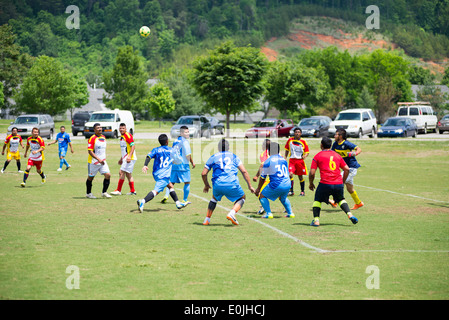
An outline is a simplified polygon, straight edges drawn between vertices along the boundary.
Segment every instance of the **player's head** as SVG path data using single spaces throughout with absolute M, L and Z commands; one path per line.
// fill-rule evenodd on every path
M 278 143 L 276 142 L 271 142 L 268 149 L 269 150 L 269 154 L 272 155 L 279 154 L 280 150 L 280 147 Z
M 190 135 L 189 130 L 189 129 L 186 125 L 180 127 L 180 136 L 185 137 L 183 138 L 188 139 Z
M 126 124 L 124 123 L 120 123 L 119 128 L 119 130 L 122 136 L 123 135 L 126 133 Z
M 347 136 L 346 130 L 340 128 L 339 130 L 338 128 L 334 136 L 335 140 L 335 141 L 340 142 L 346 140 Z
M 18 128 L 17 127 L 13 127 L 11 130 L 12 135 L 17 135 L 18 131 Z
M 302 133 L 302 129 L 298 127 L 295 127 L 293 131 L 294 132 L 294 136 L 297 140 L 298 139 L 301 137 Z
M 102 128 L 100 124 L 101 123 L 95 123 L 93 127 L 95 135 L 99 136 L 100 135 L 102 134 Z
M 32 129 L 32 136 L 36 138 L 39 134 L 40 132 L 39 128 L 35 127 L 33 128 Z
M 159 134 L 158 140 L 161 146 L 165 146 L 168 145 L 168 136 L 165 134 L 161 134 L 160 136 Z
M 65 126 L 61 126 L 60 128 L 60 132 L 63 133 L 65 132 Z
M 266 139 L 263 141 L 262 148 L 264 151 L 268 149 L 270 146 L 270 139 Z
M 330 149 L 332 145 L 332 140 L 328 137 L 323 137 L 321 141 L 321 149 L 323 150 Z
M 218 146 L 218 151 L 221 152 L 229 151 L 229 142 L 227 140 L 223 139 L 219 141 Z

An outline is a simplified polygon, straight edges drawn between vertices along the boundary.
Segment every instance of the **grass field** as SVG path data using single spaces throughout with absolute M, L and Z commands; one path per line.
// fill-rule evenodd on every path
M 356 189 L 365 206 L 354 212 L 360 222 L 354 226 L 339 209 L 323 207 L 320 228 L 311 228 L 313 192 L 306 190 L 306 197 L 290 197 L 296 218 L 284 219 L 280 202 L 271 203 L 275 219 L 265 221 L 255 214 L 259 207 L 257 197 L 247 193 L 247 200 L 238 217 L 240 225 L 235 227 L 226 220 L 227 209 L 233 205 L 225 199 L 216 210 L 208 227 L 202 225 L 211 194 L 204 194 L 200 174 L 206 157 L 215 150 L 205 140 L 202 145 L 203 156 L 193 147 L 193 155 L 198 167 L 192 170 L 191 205 L 181 210 L 176 209 L 171 199 L 168 204 L 161 204 L 162 194 L 146 205 L 143 215 L 138 212 L 136 202 L 155 186 L 152 176 L 141 172 L 145 154 L 158 144 L 154 140 L 137 140 L 138 161 L 134 173 L 137 196 L 122 196 L 109 199 L 85 199 L 85 189 L 87 152 L 85 140 L 74 140 L 75 153 L 66 157 L 72 165 L 71 170 L 58 172 L 57 145 L 47 147 L 44 165 L 47 181 L 43 186 L 33 167 L 26 188 L 20 188 L 22 174 L 16 173 L 16 165 L 12 162 L 0 179 L 0 220 L 0 299 L 165 299 L 250 300 L 356 299 L 449 299 L 449 145 L 447 141 L 436 141 L 363 139 L 357 142 L 364 152 L 357 158 L 362 165 L 356 178 Z M 108 162 L 113 174 L 109 191 L 114 191 L 118 180 L 119 143 L 108 139 Z M 246 152 L 255 141 L 249 140 L 235 148 L 253 177 L 258 166 Z M 79 289 L 69 290 L 65 282 L 72 274 L 65 271 L 70 265 L 79 269 Z M 319 139 L 308 139 L 312 156 L 305 161 L 309 167 L 312 158 L 319 150 Z M 93 193 L 100 198 L 103 177 L 97 175 L 93 184 Z M 368 289 L 368 285 L 376 274 L 379 289 Z M 353 200 L 347 195 L 348 203 L 352 206 Z M 122 191 L 129 192 L 126 182 Z M 182 190 L 176 190 L 181 199 Z M 297 194 L 299 185 L 297 181 L 295 187 Z M 244 191 L 246 186 L 240 178 Z

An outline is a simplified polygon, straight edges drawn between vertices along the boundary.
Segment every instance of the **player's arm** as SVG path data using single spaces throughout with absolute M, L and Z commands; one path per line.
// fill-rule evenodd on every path
M 148 154 L 145 160 L 144 167 L 143 165 L 142 171 L 143 173 L 147 173 L 148 169 L 148 166 L 151 160 L 151 158 Z
M 104 159 L 100 159 L 93 151 L 94 150 L 88 149 L 88 154 L 93 158 L 97 160 L 100 164 L 104 165 Z
M 69 142 L 69 145 L 71 149 L 71 153 L 74 153 L 73 147 L 71 142 Z
M 344 184 L 347 179 L 349 174 L 349 168 L 347 164 L 346 164 L 342 167 L 343 171 L 343 182 Z
M 207 176 L 209 171 L 211 171 L 206 167 L 205 166 L 201 174 L 204 185 L 203 193 L 208 193 L 209 189 L 211 189 L 211 187 L 208 180 Z
M 348 156 L 351 157 L 351 156 L 353 157 L 358 156 L 361 152 L 362 151 L 360 147 L 356 146 L 353 150 L 348 153 Z
M 132 143 L 130 151 L 127 156 L 127 160 L 126 158 L 127 163 L 130 163 L 131 161 L 131 159 L 135 151 L 135 147 L 134 143 Z
M 314 191 L 315 187 L 314 182 L 316 170 L 315 168 L 311 168 L 309 174 L 309 189 L 312 191 Z
M 254 194 L 255 190 L 252 186 L 251 183 L 251 179 L 248 172 L 247 171 L 242 162 L 238 167 L 244 178 L 247 183 L 249 190 L 250 190 L 252 194 L 253 192 Z
M 257 196 L 259 196 L 261 189 L 265 182 L 266 178 L 266 176 L 260 176 L 259 181 L 258 187 L 256 189 L 254 193 Z
M 263 161 L 260 165 L 256 174 L 253 178 L 253 181 L 256 182 L 259 177 L 260 176 L 263 165 Z
M 24 155 L 24 158 L 28 157 L 27 156 L 28 151 L 30 147 L 31 146 L 27 143 Z
M 7 143 L 5 142 L 2 149 L 2 155 L 4 155 L 5 149 L 7 145 Z

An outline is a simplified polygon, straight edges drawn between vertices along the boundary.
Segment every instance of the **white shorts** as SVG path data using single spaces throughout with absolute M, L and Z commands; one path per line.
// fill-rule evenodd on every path
M 136 160 L 131 160 L 129 163 L 125 160 L 123 160 L 121 165 L 120 170 L 124 172 L 131 173 L 133 172 L 134 166 L 136 162 Z
M 95 177 L 98 172 L 103 175 L 110 172 L 107 162 L 106 161 L 104 165 L 98 164 L 99 165 L 88 163 L 88 173 L 89 177 Z
M 349 174 L 345 182 L 343 183 L 348 184 L 354 185 L 354 178 L 357 174 L 357 168 L 349 168 Z M 344 171 L 341 172 L 342 177 L 343 177 Z

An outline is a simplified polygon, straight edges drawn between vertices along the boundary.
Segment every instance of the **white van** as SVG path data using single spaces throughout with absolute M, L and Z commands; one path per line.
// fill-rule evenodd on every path
M 120 123 L 125 123 L 127 127 L 127 131 L 133 134 L 135 129 L 134 124 L 134 120 L 133 116 L 131 112 L 127 110 L 123 110 L 115 109 L 116 110 L 102 111 L 97 111 L 92 113 L 88 122 L 85 123 L 84 128 L 83 134 L 87 139 L 95 133 L 93 127 L 95 123 L 100 123 L 103 130 L 103 135 L 107 137 L 117 138 L 120 134 L 119 129 Z
M 348 109 L 340 112 L 335 119 L 335 120 L 330 123 L 328 131 L 329 136 L 332 137 L 334 136 L 337 129 L 345 129 L 348 137 L 353 137 L 362 138 L 364 134 L 368 134 L 371 139 L 377 137 L 377 120 L 372 110 L 370 109 L 357 108 L 355 109 Z
M 411 118 L 416 124 L 418 128 L 418 130 L 426 134 L 429 129 L 436 131 L 437 124 L 438 120 L 429 102 L 399 102 L 398 107 L 397 116 L 402 116 Z

